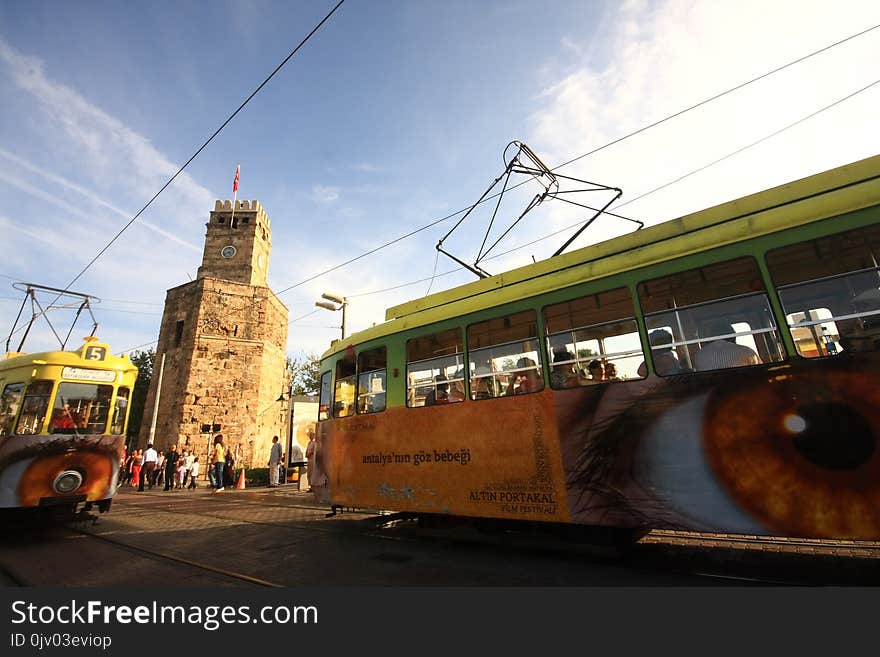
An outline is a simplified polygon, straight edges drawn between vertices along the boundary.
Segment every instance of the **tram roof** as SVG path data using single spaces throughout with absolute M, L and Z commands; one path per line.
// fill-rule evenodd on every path
M 95 340 L 86 340 L 79 349 L 67 351 L 52 351 L 28 353 L 22 352 L 7 352 L 4 359 L 0 361 L 0 373 L 8 369 L 33 365 L 69 366 L 121 371 L 129 371 L 137 369 L 126 354 L 120 357 L 111 355 L 109 345 Z M 106 357 L 100 361 L 89 360 L 84 358 L 84 352 L 89 345 L 106 348 Z
M 328 356 L 347 347 L 393 333 L 568 286 L 576 283 L 612 275 L 757 236 L 764 235 L 880 204 L 880 154 L 715 206 L 583 248 L 388 308 L 386 312 L 386 322 L 334 342 L 323 356 Z

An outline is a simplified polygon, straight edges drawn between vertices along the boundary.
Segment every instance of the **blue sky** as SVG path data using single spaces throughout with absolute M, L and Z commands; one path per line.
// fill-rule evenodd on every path
M 444 257 L 436 261 L 435 242 L 453 226 L 451 220 L 305 284 L 314 275 L 473 203 L 503 170 L 502 152 L 512 139 L 526 142 L 551 168 L 722 91 L 880 22 L 880 4 L 870 1 L 828 2 L 641 2 L 495 2 L 349 0 L 71 289 L 98 295 L 99 335 L 119 351 L 156 341 L 165 290 L 191 280 L 200 264 L 205 222 L 215 199 L 230 199 L 234 166 L 241 164 L 239 199 L 259 199 L 273 222 L 270 285 L 290 307 L 289 353 L 320 353 L 338 333 L 339 315 L 313 307 L 324 290 L 349 296 L 349 330 L 383 321 L 385 308 L 424 295 L 437 265 L 431 292 L 475 279 Z M 21 300 L 13 280 L 64 287 L 327 13 L 335 2 L 63 2 L 0 3 L 0 214 L 0 327 L 7 336 Z M 742 148 L 879 80 L 879 28 L 683 116 L 563 168 L 559 173 L 622 188 L 627 201 Z M 876 118 L 879 84 L 746 151 L 620 209 L 650 225 L 880 152 Z M 510 250 L 573 224 L 581 216 L 547 202 L 510 233 L 497 251 Z M 484 263 L 493 274 L 551 255 L 571 231 Z M 446 243 L 450 251 L 472 262 L 489 218 L 481 208 Z M 631 230 L 627 223 L 602 218 L 572 246 L 583 246 Z M 526 197 L 513 194 L 501 209 L 502 225 L 520 212 Z M 48 328 L 38 329 L 26 349 L 54 348 Z M 52 314 L 65 332 L 70 318 L 60 309 Z

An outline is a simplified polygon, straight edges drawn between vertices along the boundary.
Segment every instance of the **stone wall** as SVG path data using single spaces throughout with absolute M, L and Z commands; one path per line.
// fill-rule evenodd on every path
M 214 435 L 200 433 L 203 424 L 220 424 L 225 445 L 233 450 L 238 465 L 261 467 L 266 465 L 273 434 L 283 438 L 288 430 L 287 403 L 277 401 L 282 390 L 287 391 L 285 360 L 288 329 L 288 309 L 265 285 L 270 243 L 267 217 L 258 202 L 240 202 L 236 207 L 236 229 L 229 226 L 230 201 L 216 203 L 208 224 L 204 257 L 198 280 L 168 290 L 160 331 L 153 379 L 147 398 L 137 444 L 142 448 L 148 442 L 162 354 L 165 360 L 154 442 L 158 450 L 175 444 L 194 450 L 204 462 Z M 238 252 L 231 259 L 219 256 L 223 245 L 234 244 Z

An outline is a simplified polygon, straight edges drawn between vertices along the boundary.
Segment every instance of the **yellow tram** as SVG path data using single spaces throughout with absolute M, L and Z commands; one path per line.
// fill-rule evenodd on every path
M 30 509 L 50 507 L 73 512 L 80 506 L 87 511 L 96 505 L 101 513 L 109 509 L 115 492 L 124 445 L 131 395 L 138 371 L 127 356 L 119 357 L 111 355 L 109 346 L 90 335 L 76 351 L 55 351 L 30 354 L 11 352 L 0 363 L 0 509 Z

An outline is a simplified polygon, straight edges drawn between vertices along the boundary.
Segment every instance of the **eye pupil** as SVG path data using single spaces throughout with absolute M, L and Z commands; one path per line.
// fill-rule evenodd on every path
M 815 403 L 798 410 L 797 415 L 786 418 L 785 423 L 786 428 L 797 434 L 793 440 L 794 447 L 809 461 L 815 465 L 832 470 L 845 470 L 854 469 L 868 462 L 875 451 L 876 439 L 867 420 L 851 406 L 839 403 Z M 802 427 L 799 431 L 794 427 Z

